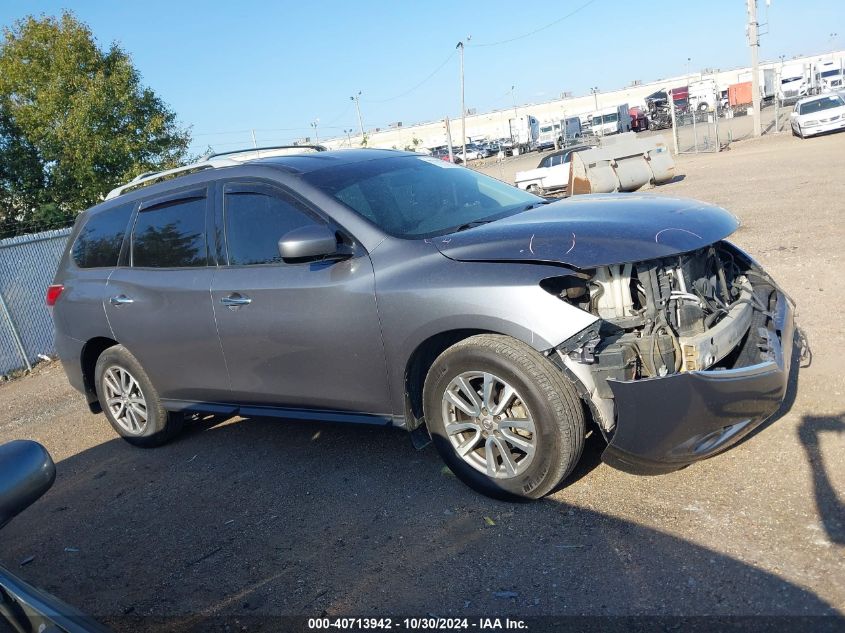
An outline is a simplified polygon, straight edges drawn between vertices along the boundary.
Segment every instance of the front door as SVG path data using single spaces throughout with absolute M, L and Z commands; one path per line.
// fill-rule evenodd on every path
M 390 413 L 386 365 L 375 299 L 374 273 L 369 256 L 349 237 L 345 237 L 353 257 L 340 261 L 282 262 L 277 241 L 291 229 L 327 221 L 282 187 L 255 182 L 230 182 L 222 187 L 225 246 L 222 264 L 215 273 L 211 294 L 220 338 L 231 377 L 233 400 L 243 405 L 280 406 L 289 408 L 386 415 Z

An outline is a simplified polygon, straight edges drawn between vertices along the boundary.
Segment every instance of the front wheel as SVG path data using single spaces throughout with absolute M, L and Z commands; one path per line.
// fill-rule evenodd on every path
M 105 350 L 98 359 L 95 368 L 95 382 L 97 394 L 104 413 L 115 431 L 130 444 L 141 447 L 157 447 L 167 442 L 181 430 L 183 423 L 183 415 L 176 413 L 170 413 L 164 409 L 159 396 L 137 359 L 123 345 L 116 345 Z
M 522 342 L 500 335 L 479 335 L 467 339 L 449 348 L 436 359 L 426 378 L 423 393 L 425 418 L 434 444 L 449 468 L 465 483 L 483 494 L 500 499 L 539 498 L 553 490 L 574 468 L 582 453 L 585 430 L 584 410 L 576 392 L 558 368 L 540 354 Z

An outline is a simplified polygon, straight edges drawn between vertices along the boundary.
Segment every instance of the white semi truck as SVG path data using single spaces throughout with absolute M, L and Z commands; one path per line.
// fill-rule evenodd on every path
M 780 81 L 778 91 L 778 97 L 781 101 L 796 100 L 811 93 L 810 92 L 812 87 L 812 72 L 810 66 L 805 63 L 796 62 L 783 64 L 779 70 Z
M 582 133 L 581 121 L 579 117 L 569 117 L 564 119 L 548 121 L 541 123 L 539 127 L 539 135 L 536 144 L 536 149 L 539 151 L 553 147 L 557 144 L 564 145 L 576 139 L 581 137 Z
M 539 122 L 536 117 L 529 115 L 523 115 L 509 119 L 508 126 L 509 135 L 513 142 L 513 149 L 518 148 L 520 153 L 529 151 L 535 148 L 539 137 Z
M 612 107 L 606 108 L 593 112 L 591 119 L 591 128 L 595 136 L 605 136 L 613 134 L 627 132 L 631 130 L 631 118 L 628 104 L 627 103 Z
M 843 59 L 833 59 L 823 60 L 814 64 L 813 73 L 813 86 L 814 92 L 819 93 L 829 91 L 837 91 L 845 88 L 845 71 L 843 68 Z
M 714 78 L 710 77 L 695 81 L 690 83 L 688 87 L 688 99 L 691 106 L 700 112 L 705 112 L 714 110 L 727 104 L 727 98 L 725 94 L 724 98 L 718 87 Z

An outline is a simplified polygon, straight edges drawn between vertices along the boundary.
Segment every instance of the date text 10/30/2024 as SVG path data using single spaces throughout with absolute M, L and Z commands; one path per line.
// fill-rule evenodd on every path
M 471 630 L 484 631 L 507 630 L 527 630 L 528 626 L 523 620 L 507 618 L 441 618 L 431 617 L 413 618 L 309 618 L 307 624 L 309 630 L 392 630 L 396 631 L 429 630 L 439 631 L 452 630 Z

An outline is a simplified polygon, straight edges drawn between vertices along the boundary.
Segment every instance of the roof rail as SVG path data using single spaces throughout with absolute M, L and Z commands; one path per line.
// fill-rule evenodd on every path
M 114 199 L 127 191 L 167 176 L 206 169 L 237 165 L 245 161 L 263 157 L 260 153 L 265 152 L 270 156 L 279 155 L 271 153 L 280 150 L 298 150 L 305 149 L 314 152 L 327 151 L 323 145 L 280 145 L 245 149 L 216 153 L 210 153 L 201 157 L 197 162 L 166 170 L 145 172 L 137 176 L 127 183 L 111 190 L 106 196 L 106 200 Z
M 200 161 L 205 161 L 216 157 L 227 156 L 232 157 L 236 155 L 245 155 L 256 154 L 260 157 L 261 152 L 271 152 L 274 150 L 296 150 L 309 149 L 316 152 L 327 151 L 325 146 L 317 144 L 303 144 L 301 145 L 288 145 L 266 146 L 227 151 L 225 152 L 211 152 L 201 157 Z

